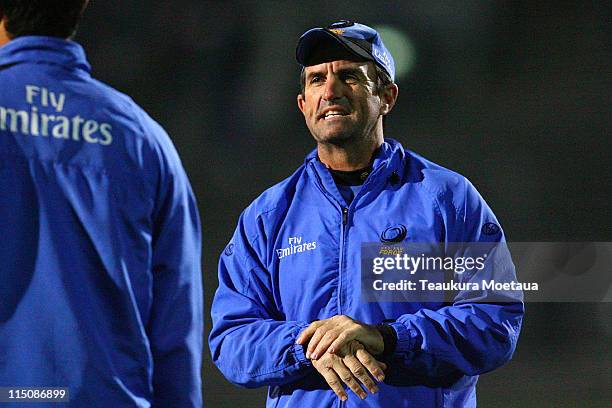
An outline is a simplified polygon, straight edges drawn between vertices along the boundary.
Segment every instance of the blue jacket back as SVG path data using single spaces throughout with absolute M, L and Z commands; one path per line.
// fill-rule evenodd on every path
M 166 132 L 129 98 L 92 78 L 84 52 L 78 44 L 54 37 L 18 37 L 0 49 L 0 231 L 2 235 L 0 277 L 0 386 L 21 387 L 69 387 L 70 407 L 143 407 L 156 406 L 193 407 L 201 405 L 200 376 L 202 340 L 202 294 L 200 268 L 200 225 L 194 196 L 178 156 Z

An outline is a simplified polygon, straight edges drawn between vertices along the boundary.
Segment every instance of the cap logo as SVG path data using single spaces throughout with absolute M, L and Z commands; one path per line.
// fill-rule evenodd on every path
M 391 62 L 388 56 L 385 52 L 382 52 L 377 49 L 374 49 L 373 52 L 376 58 L 378 58 L 385 66 L 390 67 L 391 63 Z
M 343 34 L 345 31 L 346 30 L 338 29 L 330 29 L 328 30 L 338 35 L 343 35 Z

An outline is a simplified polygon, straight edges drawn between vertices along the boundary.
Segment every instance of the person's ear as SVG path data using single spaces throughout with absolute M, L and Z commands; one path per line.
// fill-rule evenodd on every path
M 297 102 L 299 110 L 304 114 L 304 105 L 305 101 L 304 96 L 301 92 L 297 96 Z
M 386 86 L 379 94 L 381 102 L 380 114 L 384 116 L 390 112 L 393 108 L 397 99 L 398 93 L 398 86 L 393 83 Z

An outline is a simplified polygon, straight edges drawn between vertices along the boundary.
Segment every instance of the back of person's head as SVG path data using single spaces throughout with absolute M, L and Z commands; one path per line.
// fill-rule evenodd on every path
M 69 38 L 74 35 L 84 10 L 89 0 L 0 0 L 0 19 L 4 20 L 6 30 L 10 38 L 31 35 L 50 36 L 64 38 Z

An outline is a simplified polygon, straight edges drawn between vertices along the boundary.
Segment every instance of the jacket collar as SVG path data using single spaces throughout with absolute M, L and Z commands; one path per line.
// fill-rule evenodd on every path
M 89 64 L 86 59 L 85 53 L 82 47 L 74 41 L 54 37 L 38 36 L 24 36 L 15 38 L 0 48 L 0 67 L 27 62 L 40 63 L 44 63 L 63 66 L 70 69 L 76 69 L 84 71 L 89 74 L 91 69 Z
M 364 184 L 365 193 L 376 193 L 382 189 L 388 184 L 397 184 L 401 181 L 404 170 L 406 154 L 402 145 L 394 139 L 386 138 L 384 142 L 376 153 L 372 165 L 372 172 Z M 318 158 L 317 149 L 315 149 L 306 156 L 305 162 L 307 168 L 312 167 L 317 174 L 322 183 L 324 188 L 335 197 L 337 201 L 343 202 L 330 173 L 326 167 Z
M 401 168 L 405 154 L 403 146 L 396 140 L 389 138 L 385 138 L 385 140 L 376 153 L 372 165 L 373 172 L 380 168 L 386 169 L 385 174 L 395 171 L 399 173 L 402 169 Z M 319 162 L 324 169 L 325 167 L 319 160 L 317 150 L 316 148 L 308 154 L 305 159 L 305 164 L 312 161 Z

